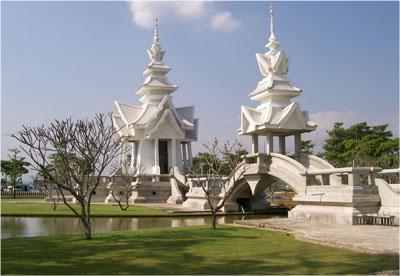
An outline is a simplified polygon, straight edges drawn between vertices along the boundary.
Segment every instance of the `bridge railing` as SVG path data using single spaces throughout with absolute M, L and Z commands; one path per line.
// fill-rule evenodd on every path
M 268 160 L 269 162 L 270 155 L 265 153 L 255 153 L 251 154 L 243 155 L 242 158 L 243 158 L 246 165 L 251 164 L 267 164 Z
M 46 196 L 47 195 L 43 193 L 38 191 L 16 191 L 15 194 L 16 198 L 45 198 Z M 13 195 L 13 191 L 1 191 L 1 197 L 4 198 L 12 198 L 14 194 Z
M 203 186 L 207 188 L 209 188 L 211 184 L 212 185 L 219 189 L 223 188 L 222 187 L 222 183 L 224 180 L 225 182 L 228 177 L 216 177 L 214 178 L 206 176 L 198 176 L 188 175 L 188 181 L 189 187 L 190 189 L 195 188 L 200 188 Z
M 393 169 L 387 169 L 383 170 L 378 173 L 378 176 L 383 179 L 390 184 L 395 184 L 399 185 L 400 181 L 400 168 L 395 168 Z
M 306 177 L 307 186 L 317 185 L 331 185 L 330 180 L 331 176 L 335 175 L 340 177 L 341 181 L 340 182 L 341 185 L 375 185 L 375 179 L 380 171 L 382 171 L 382 169 L 378 167 L 347 167 L 343 168 L 324 169 L 318 170 L 308 170 L 303 173 Z M 320 176 L 322 181 L 318 182 L 315 182 L 316 176 Z

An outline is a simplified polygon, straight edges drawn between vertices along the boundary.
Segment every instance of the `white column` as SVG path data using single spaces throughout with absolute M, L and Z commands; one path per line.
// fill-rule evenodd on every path
M 123 143 L 120 148 L 119 162 L 119 166 L 122 166 L 123 158 L 123 145 L 124 147 Z
M 126 143 L 124 142 L 121 148 L 121 163 L 122 165 L 125 161 L 126 157 L 126 151 L 125 153 L 126 149 Z
M 172 139 L 171 142 L 171 163 L 172 167 L 173 167 L 177 166 L 176 161 L 176 139 Z
M 267 144 L 266 145 L 266 153 L 269 154 L 273 152 L 274 151 L 273 134 L 274 133 L 270 132 L 268 134 L 267 132 L 266 140 Z
M 301 149 L 301 133 L 297 133 L 294 135 L 295 149 L 295 155 L 298 156 L 300 155 Z
M 285 139 L 286 137 L 282 135 L 283 136 L 279 136 L 279 152 L 284 155 L 286 154 L 286 150 Z
M 131 142 L 131 158 L 130 162 L 131 160 L 130 165 L 132 167 L 134 167 L 135 160 L 134 162 L 135 156 L 135 142 Z
M 252 134 L 252 153 L 257 153 L 259 152 L 258 139 L 258 135 L 256 134 Z
M 159 145 L 158 138 L 155 138 L 154 141 L 154 166 L 157 168 L 159 165 Z M 156 171 L 155 173 L 157 173 Z
M 190 166 L 192 163 L 192 153 L 191 142 L 188 142 L 188 158 L 190 159 L 188 159 Z
M 134 165 L 135 169 L 138 163 L 138 143 L 140 142 L 136 141 L 133 143 L 134 149 Z
M 186 147 L 187 143 L 185 142 L 183 143 L 181 143 L 183 156 L 183 163 L 186 164 L 187 160 L 187 156 Z

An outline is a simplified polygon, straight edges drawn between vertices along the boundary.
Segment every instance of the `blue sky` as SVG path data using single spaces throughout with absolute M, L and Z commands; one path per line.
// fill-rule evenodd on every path
M 119 2 L 1 2 L 2 43 L 1 86 L 1 152 L 4 157 L 7 149 L 16 145 L 8 135 L 19 130 L 23 124 L 36 125 L 71 116 L 77 118 L 114 110 L 114 100 L 138 104 L 138 96 L 133 93 L 143 83 L 142 71 L 148 63 L 146 49 L 151 45 L 153 17 L 159 18 L 161 44 L 167 52 L 165 62 L 173 68 L 169 75 L 170 81 L 181 88 L 173 95 L 176 106 L 195 105 L 196 115 L 200 118 L 199 141 L 194 147 L 194 152 L 201 149 L 201 143 L 209 141 L 215 136 L 223 140 L 239 138 L 235 131 L 240 125 L 240 105 L 257 106 L 257 102 L 250 102 L 248 95 L 261 79 L 254 53 L 264 52 L 269 30 L 267 11 L 270 3 L 274 5 L 277 37 L 290 58 L 289 77 L 296 86 L 303 89 L 302 95 L 296 99 L 319 125 L 319 130 L 307 136 L 320 147 L 328 129 L 337 121 L 343 121 L 347 124 L 363 121 L 373 124 L 389 123 L 391 129 L 398 135 L 399 84 L 398 80 L 399 70 L 399 2 L 259 2 L 133 3 Z

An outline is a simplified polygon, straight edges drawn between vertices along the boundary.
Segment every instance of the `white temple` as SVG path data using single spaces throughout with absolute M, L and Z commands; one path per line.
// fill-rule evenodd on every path
M 274 13 L 271 5 L 270 12 L 270 36 L 266 47 L 270 49 L 264 54 L 257 53 L 256 56 L 260 71 L 264 78 L 259 82 L 255 90 L 249 94 L 250 99 L 261 103 L 255 108 L 241 106 L 241 126 L 238 130 L 240 135 L 252 135 L 252 149 L 253 153 L 259 152 L 258 143 L 258 135 L 266 136 L 266 152 L 270 153 L 274 152 L 273 136 L 279 136 L 279 152 L 286 155 L 286 147 L 285 142 L 287 136 L 294 135 L 295 139 L 295 156 L 299 156 L 301 144 L 301 133 L 312 131 L 316 129 L 316 124 L 310 121 L 308 116 L 308 112 L 302 111 L 298 102 L 291 102 L 291 98 L 299 96 L 302 90 L 292 85 L 286 76 L 288 72 L 288 60 L 285 51 L 281 48 L 276 36 L 273 16 Z
M 143 74 L 146 78 L 143 84 L 135 93 L 140 96 L 140 101 L 143 105 L 138 106 L 119 102 L 115 102 L 118 112 L 113 114 L 113 121 L 117 128 L 122 130 L 118 133 L 122 136 L 127 136 L 131 166 L 140 166 L 142 175 L 157 175 L 168 174 L 171 168 L 177 168 L 182 172 L 185 162 L 191 162 L 192 157 L 191 142 L 197 141 L 198 125 L 198 119 L 194 119 L 194 106 L 180 107 L 178 108 L 174 107 L 171 94 L 178 89 L 178 86 L 170 83 L 165 75 L 172 69 L 163 63 L 165 52 L 160 45 L 157 20 L 156 21 L 152 46 L 147 51 L 150 61 Z M 121 160 L 126 159 L 126 148 L 122 151 Z

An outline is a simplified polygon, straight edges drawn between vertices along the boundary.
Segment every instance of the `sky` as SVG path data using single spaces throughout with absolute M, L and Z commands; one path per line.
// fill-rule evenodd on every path
M 32 126 L 46 124 L 55 119 L 92 117 L 95 113 L 115 111 L 114 100 L 140 105 L 135 91 L 145 81 L 142 73 L 149 61 L 146 52 L 152 41 L 154 18 L 158 17 L 161 43 L 166 52 L 164 62 L 173 69 L 168 75 L 170 81 L 180 87 L 172 96 L 175 106 L 195 105 L 195 116 L 200 119 L 199 130 L 199 141 L 193 145 L 194 152 L 203 150 L 202 144 L 216 137 L 223 141 L 238 139 L 250 146 L 250 137 L 238 137 L 236 130 L 240 125 L 240 105 L 255 107 L 259 104 L 250 100 L 248 95 L 262 78 L 254 54 L 264 52 L 269 33 L 268 7 L 272 3 L 275 10 L 276 35 L 289 57 L 289 77 L 295 86 L 303 89 L 301 96 L 295 99 L 319 126 L 317 130 L 304 137 L 312 140 L 319 151 L 334 121 L 343 121 L 348 127 L 353 123 L 365 121 L 372 125 L 388 123 L 391 130 L 398 136 L 399 112 L 399 2 L 126 2 L 2 2 L 1 3 L 1 154 L 4 159 L 8 149 L 18 145 L 10 135 L 20 130 L 23 124 Z

